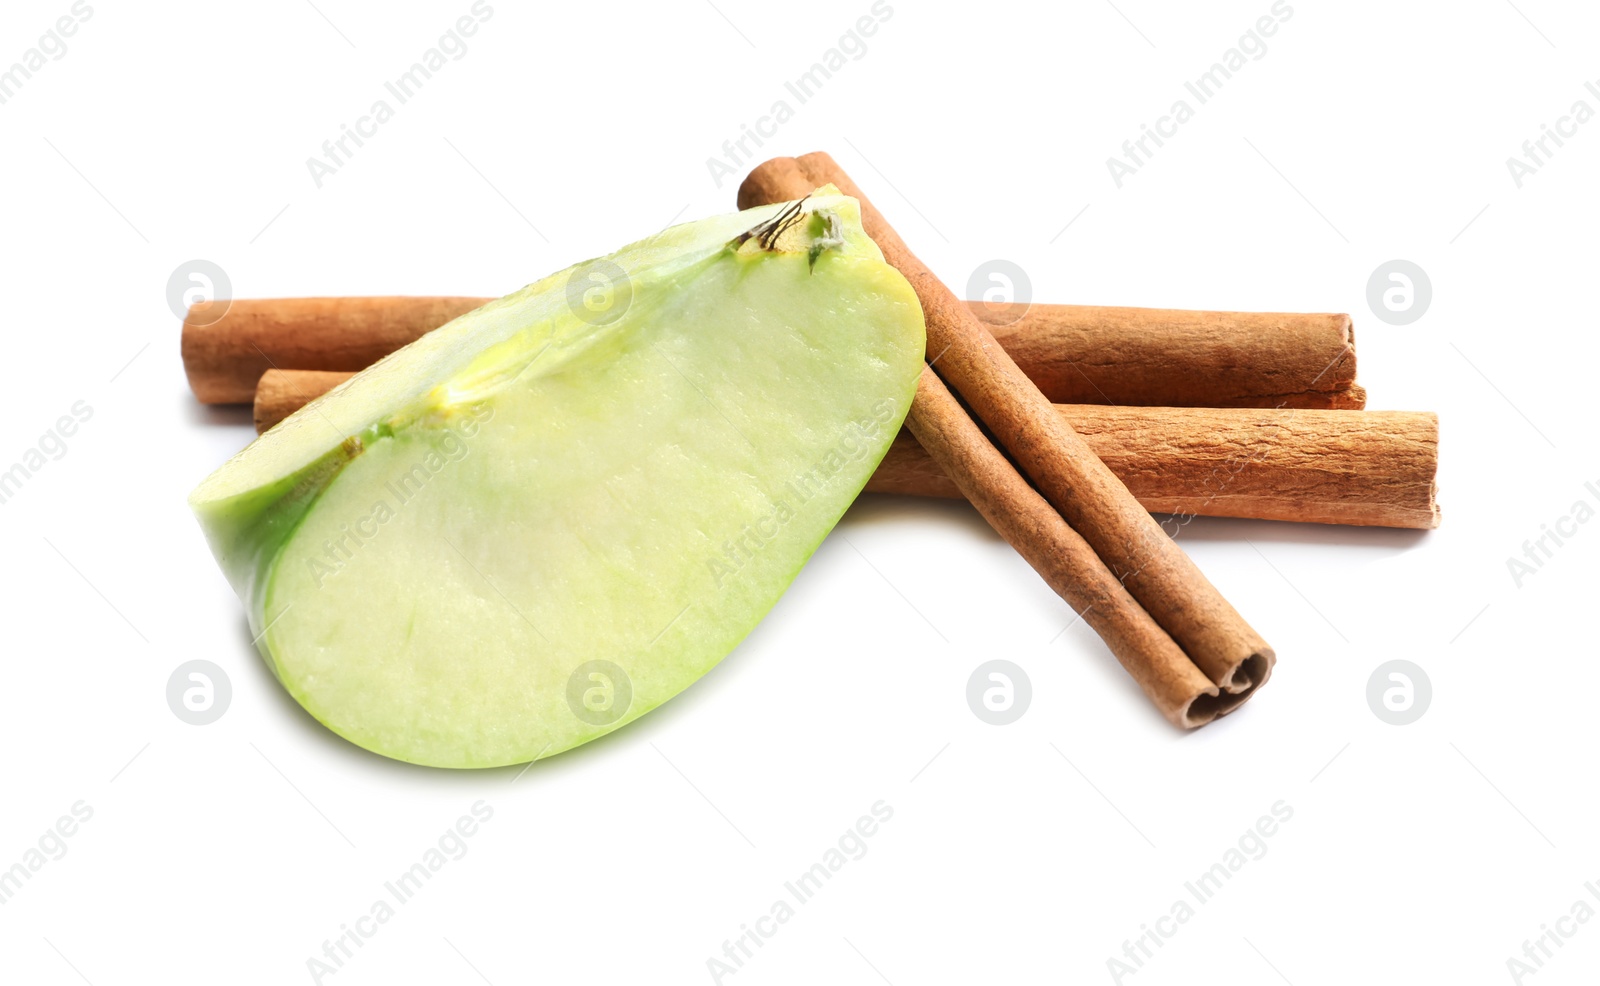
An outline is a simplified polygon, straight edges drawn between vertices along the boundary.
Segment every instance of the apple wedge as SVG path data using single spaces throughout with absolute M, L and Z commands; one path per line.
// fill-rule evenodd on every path
M 727 655 L 768 612 L 861 489 L 901 426 L 923 364 L 923 322 L 916 294 L 861 230 L 858 204 L 827 186 L 805 200 L 679 225 L 603 258 L 562 271 L 457 319 L 391 355 L 298 412 L 228 461 L 189 498 L 218 562 L 243 602 L 259 649 L 289 694 L 331 730 L 366 749 L 407 762 L 462 769 L 519 763 L 565 751 L 629 722 L 677 694 Z

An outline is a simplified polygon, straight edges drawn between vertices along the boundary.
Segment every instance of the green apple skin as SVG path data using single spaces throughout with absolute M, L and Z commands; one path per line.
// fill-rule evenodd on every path
M 923 363 L 923 323 L 917 297 L 861 230 L 857 203 L 825 187 L 772 238 L 740 236 L 785 215 L 782 205 L 677 226 L 604 258 L 563 271 L 455 320 L 382 361 L 287 419 L 221 467 L 189 498 L 216 558 L 245 605 L 256 644 L 283 686 L 320 722 L 363 748 L 412 763 L 463 768 L 520 763 L 561 752 L 624 725 L 680 692 L 732 651 L 776 602 L 867 481 L 907 413 Z

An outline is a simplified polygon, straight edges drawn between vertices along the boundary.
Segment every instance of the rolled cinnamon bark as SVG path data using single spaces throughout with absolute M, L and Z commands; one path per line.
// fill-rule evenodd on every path
M 1085 539 L 1024 479 L 967 414 L 946 414 L 942 409 L 957 402 L 940 378 L 930 367 L 925 367 L 906 423 L 931 458 L 988 521 L 1105 642 L 1109 649 L 1169 721 L 1183 729 L 1201 726 L 1246 700 L 1250 689 L 1223 689 L 1209 679 L 1144 609 Z
M 262 375 L 256 389 L 253 410 L 254 425 L 258 434 L 263 433 L 301 407 L 353 376 L 353 372 L 317 370 L 283 370 L 271 369 Z
M 1359 409 L 1365 406 L 1365 390 L 1355 383 L 1356 363 L 1352 324 L 1349 315 L 1197 311 L 1068 305 L 1034 305 L 1014 322 L 1005 310 L 970 300 L 966 305 L 986 323 L 994 337 L 1047 398 L 1056 403 L 1214 407 L 1286 407 Z
M 1014 311 L 970 300 L 965 304 L 989 325 L 996 339 L 1052 402 L 1160 406 L 1361 408 L 1366 393 L 1354 381 L 1356 363 L 1349 315 L 1334 314 L 1216 312 L 1046 304 L 1033 305 L 1012 322 Z M 182 350 L 191 388 L 203 403 L 249 402 L 263 372 L 270 368 L 353 372 L 492 298 L 391 296 L 202 302 L 194 308 L 183 329 Z M 213 322 L 219 305 L 226 313 Z
M 199 302 L 191 308 L 182 328 L 181 352 L 191 389 L 202 403 L 248 403 L 254 399 L 257 381 L 266 370 L 276 367 L 306 370 L 357 371 L 441 325 L 484 304 L 487 299 L 450 297 L 390 298 L 310 298 L 259 300 L 240 299 Z
M 1357 414 L 1304 409 L 1120 408 L 1057 404 L 1057 409 L 1149 512 L 1416 529 L 1436 528 L 1437 416 L 1428 412 L 1368 411 Z M 910 434 L 902 431 L 866 487 L 867 492 L 960 498 L 960 489 Z M 268 370 L 258 385 L 254 421 L 260 433 L 353 374 L 336 372 Z
M 1023 497 L 1022 489 L 1034 488 L 1084 540 L 1140 607 L 1224 695 L 1245 697 L 1267 680 L 1276 656 L 1271 648 L 1220 594 L 1007 355 L 979 319 L 949 291 L 915 255 L 843 170 L 826 153 L 816 152 L 797 159 L 775 158 L 755 168 L 738 191 L 740 208 L 806 197 L 817 186 L 831 184 L 859 201 L 865 229 L 917 293 L 925 314 L 930 362 L 956 397 L 940 388 L 921 388 L 907 424 L 926 449 L 935 431 L 956 431 L 970 410 L 1016 464 L 1021 485 L 990 493 L 1002 509 Z M 1147 675 L 1161 677 L 1178 671 L 1165 666 L 1170 650 L 1132 655 L 1131 659 L 1148 664 Z M 952 470 L 966 460 L 958 456 L 940 462 L 964 491 L 982 480 Z M 1034 546 L 1011 541 L 1027 557 Z M 1017 526 L 1007 522 L 996 527 L 1004 535 Z M 1164 697 L 1150 691 L 1159 706 Z M 1186 717 L 1179 725 L 1198 725 Z
M 1368 411 L 1359 414 L 1305 409 L 1109 408 L 1085 405 L 1056 405 L 1059 412 L 1148 511 L 1157 513 L 1431 530 L 1440 524 L 1436 493 L 1438 417 L 1430 412 Z M 912 435 L 902 432 L 866 486 L 866 491 L 949 498 L 962 495 L 957 484 L 926 455 Z

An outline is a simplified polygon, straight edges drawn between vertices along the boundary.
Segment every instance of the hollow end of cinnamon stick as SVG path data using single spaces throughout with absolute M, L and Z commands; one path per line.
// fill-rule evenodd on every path
M 937 372 L 925 371 L 907 425 L 972 502 L 989 498 L 988 518 L 1025 557 L 1048 560 L 1032 535 L 1040 525 L 1022 522 L 1014 512 L 1029 491 L 1043 497 L 1057 523 L 1083 541 L 1132 602 L 1116 609 L 1121 614 L 1137 607 L 1160 640 L 1182 655 L 1175 666 L 1191 666 L 1227 695 L 1250 695 L 1264 682 L 1276 655 L 1145 511 L 1127 488 L 1055 409 L 968 306 L 961 302 L 915 254 L 840 166 L 823 151 L 797 157 L 772 159 L 754 168 L 739 188 L 741 206 L 794 200 L 827 183 L 859 201 L 864 229 L 915 290 L 924 311 L 930 358 L 937 360 Z M 931 445 L 929 435 L 963 433 L 975 431 L 994 454 L 1011 465 L 1011 473 L 978 470 L 977 459 L 949 457 Z M 1146 646 L 1125 651 L 1135 665 L 1155 674 L 1174 663 Z M 1034 566 L 1070 604 L 1073 578 L 1053 579 L 1037 562 Z M 1086 572 L 1093 566 L 1078 563 L 1073 569 Z
M 1275 655 L 1264 644 L 1247 650 L 1237 663 L 1212 676 L 1202 669 L 1114 574 L 1099 554 L 1026 479 L 961 407 L 957 399 L 932 370 L 924 368 L 906 426 L 934 462 L 994 528 L 1105 643 L 1107 647 L 1169 722 L 1184 729 L 1198 727 L 1240 706 L 1268 678 Z
M 1232 711 L 1240 706 L 1269 678 L 1275 662 L 1275 656 L 1269 647 L 1252 654 L 1234 668 L 1226 684 L 1194 696 L 1179 712 L 1175 724 L 1185 728 L 1196 728 Z

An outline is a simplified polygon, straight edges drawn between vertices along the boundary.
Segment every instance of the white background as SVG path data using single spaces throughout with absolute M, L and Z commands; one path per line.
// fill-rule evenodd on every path
M 93 16 L 0 111 L 4 402 L 0 466 L 10 466 L 80 399 L 94 416 L 0 512 L 4 583 L 0 869 L 16 861 L 78 800 L 95 814 L 0 912 L 0 982 L 310 983 L 307 964 L 480 798 L 494 819 L 327 983 L 714 982 L 706 965 L 879 799 L 894 816 L 728 983 L 1113 982 L 1107 964 L 1279 800 L 1293 819 L 1127 983 L 1506 982 L 1510 959 L 1597 881 L 1593 603 L 1600 524 L 1589 524 L 1518 588 L 1505 561 L 1600 485 L 1592 411 L 1599 120 L 1587 125 L 1519 190 L 1504 163 L 1600 79 L 1599 11 L 1579 2 L 1337 3 L 1299 1 L 1269 45 L 1119 190 L 1104 164 L 1268 11 L 1270 0 L 923 6 L 899 0 L 866 49 L 802 107 L 782 90 L 870 9 L 868 0 L 518 5 L 506 0 L 454 61 L 319 190 L 305 165 L 457 20 L 469 1 L 92 4 Z M 241 611 L 185 507 L 186 492 L 252 436 L 247 411 L 202 409 L 186 391 L 165 283 L 178 264 L 201 257 L 224 267 L 238 297 L 393 293 L 495 295 L 683 219 L 732 209 L 736 180 L 717 187 L 705 162 L 783 97 L 796 109 L 762 155 L 829 149 L 949 284 L 997 256 L 1024 266 L 1040 301 L 1353 313 L 1370 406 L 1441 413 L 1443 528 L 1429 534 L 1238 521 L 1196 521 L 1179 540 L 1281 655 L 1272 683 L 1238 714 L 1186 736 L 1168 726 L 1072 614 L 965 506 L 869 499 L 854 508 L 763 625 L 713 673 L 669 705 L 608 739 L 530 768 L 456 774 L 387 762 L 326 733 L 286 697 L 250 649 Z M 1366 307 L 1367 276 L 1394 257 L 1418 262 L 1433 280 L 1432 308 L 1412 326 L 1385 326 Z M 233 705 L 215 725 L 188 726 L 167 709 L 167 676 L 190 659 L 214 660 L 232 678 Z M 1387 726 L 1367 707 L 1367 678 L 1393 658 L 1413 659 L 1432 678 L 1432 708 L 1413 726 Z M 1026 668 L 1034 703 L 1014 726 L 986 726 L 966 706 L 967 676 L 994 657 Z M 18 57 L 70 7 L 68 0 L 10 0 L 0 11 L 0 67 Z M 1600 919 L 1581 925 L 1532 981 L 1590 983 L 1600 965 Z

